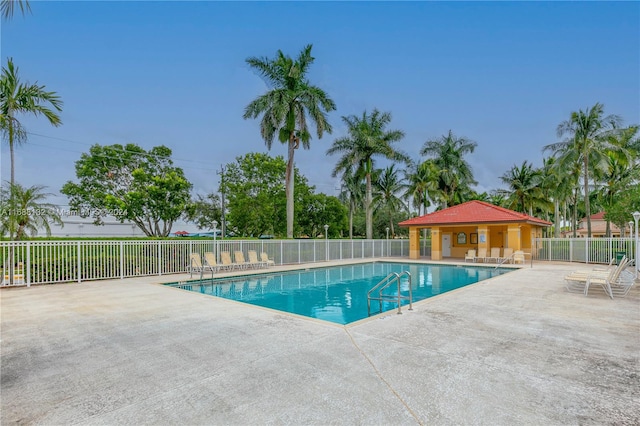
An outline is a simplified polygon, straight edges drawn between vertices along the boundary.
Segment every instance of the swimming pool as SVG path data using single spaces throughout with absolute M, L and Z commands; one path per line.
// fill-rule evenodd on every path
M 360 264 L 241 276 L 242 277 L 219 278 L 173 283 L 167 285 L 187 290 L 224 298 L 341 324 L 348 324 L 368 317 L 367 300 L 367 292 L 390 273 L 395 272 L 409 271 L 412 278 L 412 293 L 414 302 L 440 294 L 511 271 L 505 268 L 381 262 Z M 371 310 L 372 314 L 397 308 L 397 303 L 372 301 Z M 408 278 L 404 275 L 401 280 L 401 294 L 406 297 L 409 291 Z M 397 286 L 395 285 L 385 290 L 384 295 L 397 295 Z

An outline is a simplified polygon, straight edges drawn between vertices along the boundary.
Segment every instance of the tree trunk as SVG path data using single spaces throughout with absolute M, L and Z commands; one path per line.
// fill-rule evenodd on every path
M 288 147 L 288 159 L 285 178 L 286 196 L 286 211 L 287 233 L 287 238 L 293 238 L 294 230 L 294 164 L 295 142 L 295 134 L 291 132 Z
M 350 196 L 349 216 L 349 239 L 353 239 L 353 214 L 355 206 L 353 200 Z
M 589 195 L 588 184 L 588 158 L 589 157 L 585 156 L 584 161 L 584 193 L 585 211 L 587 219 L 587 237 L 591 239 L 591 230 L 590 207 Z
M 560 210 L 559 201 L 556 199 L 554 199 L 554 210 L 555 222 L 554 237 L 559 239 L 560 235 L 560 222 L 561 224 L 560 215 Z
M 372 218 L 373 214 L 372 207 L 372 193 L 371 174 L 370 172 L 366 174 L 366 239 L 372 239 L 373 237 Z

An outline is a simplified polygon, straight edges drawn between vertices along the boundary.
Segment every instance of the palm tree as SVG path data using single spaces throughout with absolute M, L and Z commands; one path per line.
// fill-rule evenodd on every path
M 0 12 L 5 20 L 11 19 L 14 15 L 17 6 L 20 10 L 23 15 L 27 12 L 30 12 L 31 10 L 28 0 L 2 0 L 0 3 Z
M 604 116 L 604 106 L 597 102 L 592 108 L 588 108 L 584 111 L 572 112 L 569 119 L 559 124 L 557 128 L 557 137 L 569 136 L 562 141 L 545 146 L 543 150 L 549 150 L 558 157 L 560 163 L 564 166 L 573 163 L 581 163 L 584 192 L 585 214 L 587 219 L 587 237 L 591 237 L 591 230 L 589 190 L 590 171 L 598 167 L 602 168 L 607 160 L 606 151 L 613 147 L 607 140 L 608 136 L 615 132 L 619 127 L 621 120 L 617 115 Z
M 243 119 L 256 118 L 261 115 L 260 129 L 261 135 L 269 150 L 276 136 L 280 142 L 288 144 L 288 160 L 285 179 L 286 197 L 287 237 L 293 239 L 294 221 L 294 154 L 301 141 L 304 148 L 309 150 L 311 135 L 308 128 L 307 118 L 315 124 L 317 137 L 321 139 L 325 131 L 330 134 L 333 130 L 327 119 L 327 112 L 337 109 L 335 104 L 322 89 L 310 84 L 306 76 L 314 59 L 311 55 L 312 45 L 307 45 L 294 60 L 279 50 L 274 59 L 251 57 L 246 60 L 247 64 L 258 72 L 272 88 L 266 93 L 258 97 L 245 108 Z
M 361 203 L 364 197 L 365 192 L 363 183 L 364 177 L 361 170 L 345 170 L 342 176 L 342 190 L 339 198 L 344 202 L 348 204 L 349 212 L 349 238 L 353 239 L 353 216 L 356 209 Z
M 431 205 L 431 201 L 436 201 L 439 199 L 438 194 L 438 170 L 432 158 L 417 165 L 411 165 L 405 172 L 405 180 L 407 181 L 405 197 L 413 199 L 413 204 L 418 210 L 418 216 L 426 214 L 426 209 Z
M 501 179 L 509 188 L 507 191 L 508 196 L 507 201 L 507 207 L 523 213 L 528 213 L 531 217 L 533 214 L 533 208 L 544 205 L 545 201 L 545 195 L 541 188 L 542 175 L 540 171 L 533 168 L 532 164 L 524 161 L 520 167 L 514 165 L 511 169 L 502 175 Z
M 7 233 L 16 235 L 16 240 L 22 240 L 28 233 L 32 236 L 37 235 L 39 229 L 44 229 L 48 237 L 51 233 L 50 224 L 51 222 L 62 226 L 62 222 L 55 205 L 49 203 L 43 202 L 50 194 L 42 192 L 47 187 L 37 185 L 26 188 L 19 184 L 10 184 L 2 190 L 2 199 L 5 204 L 2 210 L 2 214 L 0 226 L 0 233 L 3 235 Z
M 459 202 L 463 201 L 460 194 L 465 192 L 472 185 L 478 184 L 474 179 L 471 167 L 464 158 L 465 154 L 474 152 L 477 143 L 463 137 L 457 139 L 450 129 L 449 134 L 438 139 L 426 141 L 420 153 L 422 155 L 429 155 L 434 158 L 434 162 L 439 170 L 439 187 L 442 192 L 444 201 L 444 208 Z
M 365 110 L 360 118 L 354 115 L 341 117 L 347 127 L 349 136 L 341 138 L 335 140 L 331 148 L 327 151 L 327 155 L 342 154 L 333 172 L 334 177 L 343 171 L 355 168 L 360 170 L 364 173 L 366 181 L 366 196 L 365 200 L 366 220 L 366 238 L 371 239 L 373 234 L 372 181 L 371 175 L 374 169 L 374 156 L 382 156 L 393 161 L 403 161 L 408 162 L 409 158 L 403 153 L 393 148 L 391 144 L 401 140 L 405 134 L 399 130 L 385 130 L 391 119 L 391 114 L 387 112 L 382 113 L 375 108 L 370 115 Z
M 2 67 L 2 75 L 0 79 L 0 126 L 4 137 L 8 141 L 10 152 L 11 173 L 10 183 L 15 185 L 15 162 L 14 153 L 15 145 L 24 142 L 26 138 L 26 132 L 16 117 L 16 114 L 23 114 L 44 115 L 53 126 L 61 125 L 61 120 L 55 111 L 62 111 L 62 102 L 56 93 L 46 91 L 44 86 L 21 82 L 18 73 L 18 68 L 14 66 L 12 58 L 8 58 L 6 68 Z
M 388 220 L 392 238 L 395 237 L 395 233 L 393 221 L 394 214 L 402 210 L 407 210 L 407 207 L 398 195 L 406 186 L 399 177 L 398 171 L 393 164 L 380 172 L 375 184 L 376 188 L 376 194 L 373 199 L 373 203 L 378 210 L 385 211 L 388 215 Z

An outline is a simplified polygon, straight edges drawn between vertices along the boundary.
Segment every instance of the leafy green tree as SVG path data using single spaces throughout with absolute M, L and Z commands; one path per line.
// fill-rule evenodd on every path
M 9 145 L 11 169 L 10 183 L 15 185 L 15 145 L 26 141 L 26 132 L 17 117 L 18 114 L 31 114 L 37 116 L 42 115 L 54 126 L 61 126 L 61 120 L 56 111 L 61 112 L 63 103 L 55 92 L 46 91 L 44 85 L 32 84 L 20 80 L 18 68 L 14 66 L 12 58 L 8 58 L 6 67 L 2 67 L 2 75 L 0 79 L 0 126 L 3 136 Z
M 391 233 L 391 238 L 395 237 L 395 228 L 393 219 L 396 214 L 400 212 L 408 213 L 408 209 L 401 198 L 401 192 L 407 187 L 399 175 L 399 171 L 395 168 L 394 164 L 381 171 L 375 183 L 375 194 L 373 201 L 375 207 L 377 211 L 384 214 L 388 219 L 388 223 Z
M 471 194 L 469 186 L 477 184 L 473 177 L 472 168 L 464 158 L 466 154 L 473 153 L 478 144 L 464 137 L 457 138 L 450 129 L 448 134 L 437 139 L 429 140 L 425 142 L 420 153 L 422 155 L 431 156 L 435 165 L 437 168 L 439 177 L 438 186 L 441 193 L 444 205 L 441 207 L 445 208 L 466 201 L 463 196 L 465 194 Z
M 342 154 L 333 172 L 334 177 L 342 172 L 354 169 L 365 175 L 366 185 L 365 211 L 366 215 L 366 239 L 373 238 L 372 174 L 374 169 L 374 157 L 381 156 L 393 161 L 410 162 L 408 156 L 392 146 L 392 144 L 399 141 L 405 136 L 401 130 L 386 130 L 391 121 L 391 114 L 387 112 L 382 113 L 375 108 L 370 115 L 365 110 L 361 117 L 353 115 L 341 118 L 348 128 L 348 136 L 335 140 L 331 148 L 327 151 L 327 155 Z
M 604 116 L 604 106 L 597 102 L 593 107 L 571 113 L 570 118 L 559 124 L 557 128 L 558 137 L 568 136 L 562 141 L 545 146 L 543 150 L 549 150 L 557 157 L 562 167 L 569 167 L 573 164 L 577 163 L 581 164 L 581 172 L 583 180 L 585 212 L 587 220 L 587 237 L 591 238 L 591 213 L 589 193 L 590 173 L 598 168 L 602 168 L 606 160 L 606 152 L 616 148 L 606 139 L 620 128 L 621 118 L 615 115 Z
M 3 236 L 4 234 L 15 235 L 15 240 L 22 240 L 26 235 L 37 236 L 38 230 L 43 229 L 48 237 L 51 235 L 50 223 L 53 223 L 62 226 L 63 224 L 56 206 L 52 204 L 45 202 L 46 198 L 52 194 L 43 192 L 46 187 L 37 185 L 26 188 L 19 184 L 10 184 L 2 189 L 2 201 L 0 230 Z
M 336 238 L 341 236 L 346 230 L 348 226 L 347 217 L 347 209 L 338 198 L 320 193 L 311 195 L 300 204 L 304 205 L 303 210 L 299 215 L 302 233 L 312 237 L 316 237 L 320 234 L 324 234 L 324 224 L 329 225 L 327 233 L 330 238 Z
M 605 219 L 614 223 L 619 227 L 623 229 L 629 221 L 633 221 L 632 213 L 636 211 L 640 211 L 640 182 L 623 189 L 619 197 L 617 197 L 614 203 L 608 207 L 605 213 Z
M 300 143 L 306 149 L 310 148 L 311 133 L 309 131 L 307 122 L 308 118 L 315 124 L 317 137 L 321 139 L 325 131 L 330 134 L 333 130 L 327 119 L 327 113 L 336 109 L 335 104 L 322 89 L 311 84 L 306 76 L 315 59 L 311 55 L 312 45 L 306 45 L 295 60 L 279 51 L 274 59 L 251 57 L 246 60 L 247 64 L 260 73 L 272 89 L 253 101 L 245 108 L 244 119 L 255 118 L 262 115 L 260 126 L 261 135 L 269 150 L 276 136 L 280 142 L 288 144 L 288 158 L 285 178 L 286 196 L 286 211 L 287 237 L 292 239 L 294 231 L 294 154 Z
M 185 219 L 197 225 L 199 229 L 213 229 L 215 220 L 219 226 L 221 223 L 222 211 L 220 202 L 220 198 L 217 194 L 211 193 L 204 196 L 198 194 L 196 199 L 191 201 L 191 202 L 187 207 L 185 213 Z
M 9 20 L 14 16 L 16 9 L 20 9 L 20 10 L 23 15 L 31 11 L 29 1 L 25 0 L 2 0 L 0 3 L 0 12 L 5 20 Z
M 79 183 L 67 182 L 60 191 L 69 197 L 71 207 L 79 211 L 80 215 L 93 217 L 96 224 L 101 224 L 104 216 L 111 215 L 122 222 L 126 220 L 132 221 L 148 236 L 167 236 L 170 232 L 174 221 L 182 216 L 190 201 L 190 193 L 191 185 L 185 177 L 182 168 L 174 167 L 171 159 L 172 151 L 164 146 L 157 146 L 147 152 L 136 144 L 102 146 L 97 144 L 91 147 L 89 154 L 83 154 L 75 165 L 76 173 Z
M 247 236 L 258 236 L 262 234 L 284 235 L 286 228 L 282 226 L 286 216 L 285 208 L 286 198 L 282 178 L 286 172 L 286 164 L 283 157 L 279 156 L 275 158 L 259 153 L 250 153 L 243 156 L 236 157 L 236 161 L 226 165 L 220 189 L 225 192 L 227 199 L 227 218 L 229 229 L 233 229 L 238 235 Z

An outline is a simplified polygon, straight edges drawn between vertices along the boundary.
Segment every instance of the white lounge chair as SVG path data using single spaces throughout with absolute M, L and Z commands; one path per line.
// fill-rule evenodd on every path
M 204 255 L 204 264 L 205 266 L 210 268 L 214 271 L 216 272 L 220 270 L 222 266 L 217 263 L 216 257 L 214 253 L 212 252 L 205 252 Z
M 229 252 L 221 252 L 220 255 L 222 265 L 227 269 L 230 270 L 237 268 L 239 269 L 240 267 L 241 266 L 236 263 L 231 261 L 231 256 Z
M 476 250 L 474 249 L 469 249 L 465 254 L 465 262 L 468 260 L 470 260 L 474 262 L 476 261 Z
M 264 261 L 267 267 L 272 266 L 276 265 L 275 264 L 274 260 L 269 259 L 267 253 L 263 252 L 261 252 L 260 258 L 263 263 Z
M 520 263 L 523 264 L 525 263 L 525 255 L 524 251 L 520 250 L 516 250 L 513 254 L 513 263 L 516 264 Z
M 574 292 L 582 289 L 583 294 L 588 295 L 589 287 L 593 284 L 601 285 L 605 291 L 607 295 L 613 298 L 613 293 L 611 285 L 618 283 L 621 273 L 628 263 L 628 259 L 624 258 L 620 262 L 617 267 L 608 271 L 589 270 L 587 271 L 575 271 L 565 277 L 566 285 L 567 290 Z
M 508 262 L 513 263 L 513 248 L 506 247 L 503 251 L 503 255 L 501 259 L 502 262 L 505 263 L 508 261 Z
M 239 268 L 243 269 L 247 269 L 251 266 L 254 266 L 245 261 L 244 255 L 242 251 L 234 251 L 234 259 L 235 263 Z
M 476 256 L 476 260 L 481 260 L 484 262 L 488 261 L 487 260 L 487 249 L 485 248 L 479 248 L 478 251 L 478 256 Z
M 190 272 L 190 277 L 192 278 L 195 271 L 200 273 L 201 280 L 205 271 L 209 271 L 213 274 L 214 270 L 210 267 L 202 264 L 201 258 L 199 253 L 190 253 L 190 262 L 187 268 L 188 272 Z
M 488 258 L 489 261 L 495 261 L 496 263 L 500 261 L 500 247 L 492 247 L 490 256 Z
M 249 250 L 251 251 L 248 251 L 249 263 L 256 266 L 261 268 L 267 266 L 267 262 L 264 262 L 258 259 L 257 252 L 253 250 Z

